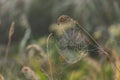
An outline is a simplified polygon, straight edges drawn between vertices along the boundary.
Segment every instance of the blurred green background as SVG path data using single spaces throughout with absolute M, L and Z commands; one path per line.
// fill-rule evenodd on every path
M 31 64 L 28 64 L 24 63 L 24 54 L 26 50 L 27 45 L 32 44 L 36 44 L 40 47 L 46 52 L 46 41 L 48 36 L 51 32 L 50 27 L 54 25 L 56 22 L 58 17 L 63 14 L 68 15 L 76 20 L 84 27 L 88 30 L 88 31 L 98 42 L 101 45 L 106 49 L 109 49 L 115 64 L 118 65 L 119 61 L 120 50 L 120 41 L 119 43 L 120 37 L 120 0 L 0 0 L 0 70 L 2 70 L 2 66 L 4 62 L 4 58 L 6 51 L 6 46 L 7 48 L 9 30 L 10 26 L 13 21 L 15 22 L 15 28 L 14 33 L 12 37 L 12 41 L 9 48 L 9 52 L 7 64 L 7 67 L 5 71 L 6 73 L 5 75 L 6 79 L 4 80 L 25 80 L 23 79 L 16 79 L 19 78 L 18 74 L 21 65 L 27 65 L 31 66 Z M 64 71 L 63 74 L 55 75 L 54 74 L 55 78 L 54 80 L 119 80 L 120 74 L 117 70 L 112 70 L 112 66 L 106 59 L 102 58 L 103 62 L 101 63 L 100 64 L 100 60 L 94 60 L 93 58 L 89 57 L 88 58 L 74 65 L 70 66 L 69 66 L 62 64 L 62 65 L 69 68 L 62 69 Z M 52 58 L 55 65 L 53 65 L 58 67 L 54 61 L 57 61 L 56 56 L 59 56 L 54 54 L 58 53 L 57 52 L 55 48 L 51 47 L 50 52 L 55 55 Z M 59 68 L 55 68 L 59 71 L 62 67 L 61 65 Z M 54 43 L 55 45 L 54 41 L 50 41 L 52 46 Z M 10 75 L 13 69 L 14 74 Z M 35 50 L 33 50 L 33 53 L 36 53 Z M 9 67 L 12 68 L 12 70 L 9 70 Z M 13 77 L 17 75 L 18 77 Z M 59 77 L 63 77 L 63 79 L 61 78 Z M 93 64 L 94 66 L 90 65 Z M 14 66 L 17 65 L 16 67 Z

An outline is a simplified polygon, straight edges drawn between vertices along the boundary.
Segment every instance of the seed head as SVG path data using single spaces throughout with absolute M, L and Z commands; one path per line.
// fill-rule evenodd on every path
M 29 67 L 27 66 L 23 66 L 21 70 L 21 74 L 22 73 L 25 75 L 26 79 L 31 80 L 40 80 L 38 76 L 39 75 L 36 75 L 34 71 Z
M 57 20 L 57 24 L 59 25 L 65 23 L 69 23 L 73 21 L 73 19 L 66 15 L 64 15 L 60 16 Z

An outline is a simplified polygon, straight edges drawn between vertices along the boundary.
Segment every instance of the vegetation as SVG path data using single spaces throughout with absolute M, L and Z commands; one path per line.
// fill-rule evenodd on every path
M 60 0 L 62 1 L 56 0 L 49 0 L 51 1 L 43 0 L 13 0 L 9 1 L 5 0 L 1 0 L 0 3 L 0 61 L 0 80 L 120 80 L 120 61 L 119 57 L 120 53 L 120 48 L 119 44 L 120 36 L 120 11 L 119 13 L 120 7 L 120 1 L 118 0 Z M 73 17 L 67 22 L 68 16 Z M 66 15 L 60 16 L 65 13 Z M 68 14 L 67 18 L 64 18 Z

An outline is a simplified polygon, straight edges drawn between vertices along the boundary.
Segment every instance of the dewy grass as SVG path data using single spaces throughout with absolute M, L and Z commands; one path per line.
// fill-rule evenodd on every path
M 5 55 L 5 60 L 2 71 L 2 74 L 4 74 L 4 71 L 6 66 L 8 55 L 9 49 L 11 42 L 12 37 L 14 33 L 14 27 L 15 23 L 13 21 L 11 25 L 12 26 L 10 26 L 8 38 L 8 42 Z
M 49 45 L 48 46 L 50 39 L 51 35 L 52 37 L 52 32 L 47 38 L 47 41 L 45 47 L 46 45 L 47 51 L 47 56 L 45 53 L 39 46 L 40 45 L 31 44 L 33 45 L 28 45 L 27 50 L 30 51 L 28 50 L 34 49 L 39 53 L 41 54 L 39 54 L 41 61 L 43 58 L 47 58 L 47 61 L 48 65 L 46 69 L 48 69 L 48 73 L 51 75 L 47 76 L 50 80 L 61 80 L 58 78 L 59 77 L 55 75 L 54 70 L 56 70 L 60 68 L 64 68 L 66 66 L 62 65 L 59 65 L 59 67 L 55 67 L 57 66 L 53 64 L 51 58 L 55 58 L 56 57 L 51 57 L 51 55 L 49 49 Z M 68 69 L 68 73 L 66 69 L 66 74 L 64 73 L 62 74 L 66 76 L 66 75 L 70 75 L 72 76 L 68 79 L 64 78 L 63 80 L 68 80 L 72 79 L 76 80 L 78 79 L 75 79 L 76 74 L 79 78 L 83 79 L 81 78 L 83 77 L 79 75 L 81 74 L 81 75 L 85 76 L 89 77 L 88 76 L 88 74 L 87 74 L 85 75 L 85 71 L 86 73 L 87 71 L 86 69 L 83 69 L 82 70 L 83 65 L 90 63 L 89 64 L 93 66 L 91 67 L 85 66 L 89 68 L 87 69 L 89 70 L 91 69 L 91 71 L 89 71 L 90 73 L 89 72 L 89 75 L 94 75 L 92 76 L 96 77 L 96 78 L 92 80 L 97 80 L 97 75 L 96 74 L 94 71 L 93 74 L 91 74 L 92 73 L 92 69 L 93 67 L 96 70 L 98 70 L 98 73 L 102 75 L 98 75 L 100 76 L 98 77 L 102 77 L 101 79 L 102 80 L 103 76 L 107 74 L 102 74 L 101 69 L 98 69 L 98 67 L 101 68 L 101 64 L 100 66 L 99 63 L 95 63 L 93 59 L 93 61 L 89 59 L 88 58 L 90 57 L 86 56 L 89 57 L 85 60 L 85 63 L 81 65 L 80 70 L 71 71 L 74 69 L 75 69 L 73 66 L 72 68 L 72 69 L 68 67 L 69 71 Z M 79 40 L 81 40 L 80 42 L 81 42 L 85 44 L 80 45 L 76 45 L 74 46 L 75 43 L 74 44 L 69 42 L 70 43 L 68 47 L 69 47 L 70 51 L 68 51 L 68 54 L 67 51 L 64 53 L 67 53 L 67 58 L 68 57 L 70 56 L 69 53 L 75 55 L 72 53 L 77 53 L 74 51 L 79 50 L 80 50 L 81 56 L 77 58 L 82 58 L 82 56 L 84 56 L 86 52 L 89 52 L 89 50 L 85 52 L 83 51 L 86 50 L 87 50 L 87 43 L 86 45 L 84 41 L 85 40 L 84 37 L 80 38 L 81 37 L 76 37 L 79 39 L 77 40 L 78 39 L 73 39 L 72 43 L 73 42 L 77 42 L 79 43 Z M 39 77 L 44 76 L 42 77 L 46 80 L 44 75 L 44 71 L 42 75 L 41 73 L 43 72 L 39 72 L 39 63 L 37 63 L 38 61 L 35 63 L 34 58 L 33 60 L 31 59 L 35 65 L 34 64 L 35 68 L 34 66 L 35 70 L 35 73 L 34 70 L 33 72 L 31 68 L 27 66 L 27 69 L 25 65 L 22 71 L 24 72 L 22 73 L 26 73 L 25 76 L 27 73 L 27 76 L 32 76 L 29 78 L 35 78 L 37 79 L 36 73 L 40 74 L 38 75 L 38 77 L 41 76 Z M 119 63 L 113 62 L 112 62 L 113 58 L 115 59 L 113 55 L 110 58 L 110 53 L 105 51 L 103 47 L 100 46 L 97 42 L 86 30 L 84 31 L 84 28 L 83 27 L 79 25 L 81 28 L 79 29 L 83 28 L 82 30 L 85 32 L 92 41 L 96 43 L 97 47 L 101 50 L 100 51 L 104 53 L 104 55 L 108 57 L 112 63 L 113 65 L 115 69 L 116 67 L 116 71 L 119 67 Z M 12 23 L 10 27 L 8 41 L 8 45 L 6 50 L 5 59 L 6 61 L 4 62 L 7 62 L 8 55 L 9 49 L 11 42 L 12 35 L 14 34 L 14 23 Z M 115 72 L 116 76 L 116 80 L 117 80 L 117 76 L 119 75 L 119 70 Z M 3 72 L 3 74 L 5 69 L 6 63 L 4 63 Z M 68 64 L 66 63 L 67 66 L 69 64 L 76 66 L 76 64 L 72 64 L 68 61 L 69 62 Z M 69 38 L 68 34 L 67 36 L 68 38 L 63 40 L 68 40 Z M 66 43 L 65 45 L 62 41 L 61 44 L 62 42 L 65 48 Z M 63 70 L 65 73 L 65 69 L 62 69 L 60 71 Z M 78 61 L 75 61 L 75 63 L 79 62 Z M 73 57 L 76 58 L 73 55 L 71 58 Z M 55 77 L 57 79 L 54 79 L 54 75 Z M 34 74 L 29 74 L 29 73 L 33 73 Z M 59 70 L 57 71 L 59 74 Z M 83 71 L 83 73 L 81 72 L 79 71 Z M 64 58 L 64 55 L 60 55 L 63 56 Z M 60 37 L 62 35 L 61 33 Z M 52 48 L 50 48 L 50 49 L 54 49 Z M 59 61 L 58 64 L 60 64 Z M 68 24 L 70 25 L 69 22 Z M 79 36 L 81 36 L 80 34 Z M 72 37 L 71 35 L 70 37 Z M 61 45 L 60 43 L 59 45 Z M 102 47 L 102 51 L 101 49 Z M 116 52 L 115 54 L 117 54 Z M 36 58 L 35 60 L 37 60 Z M 79 64 L 81 63 L 77 63 Z M 37 68 L 36 66 L 37 64 Z M 110 65 L 109 67 L 111 67 Z M 61 76 L 60 74 L 59 76 Z M 67 28 L 68 30 L 68 27 Z M 58 47 L 59 49 L 59 46 Z M 74 48 L 76 49 L 73 49 Z M 76 68 L 77 69 L 77 66 Z
M 67 57 L 67 59 L 70 54 L 72 55 L 74 54 L 75 56 L 75 53 L 73 53 L 69 50 L 73 50 L 74 45 L 75 46 L 74 44 L 78 44 L 85 43 L 82 45 L 89 45 L 89 41 L 91 45 L 92 42 L 97 48 L 98 46 L 98 50 L 100 50 L 103 55 L 107 56 L 112 64 L 113 64 L 115 68 L 119 70 L 117 66 L 114 63 L 111 58 L 109 53 L 106 51 L 104 49 L 95 39 L 92 35 L 90 35 L 86 29 L 82 27 L 79 23 L 70 17 L 66 15 L 63 15 L 59 17 L 57 21 L 58 27 L 59 30 L 59 27 L 62 27 L 62 30 L 59 31 L 63 33 L 60 35 L 59 36 L 60 42 L 58 46 L 62 53 L 62 56 L 64 56 L 66 55 L 66 57 Z M 72 33 L 77 33 L 77 35 L 76 35 Z M 67 55 L 65 54 L 67 54 L 67 51 L 69 55 Z M 70 43 L 68 42 L 72 42 L 72 44 Z M 77 31 L 81 30 L 80 31 L 80 32 Z M 82 46 L 79 47 L 82 48 Z M 78 40 L 75 39 L 77 38 Z M 74 56 L 70 57 L 71 58 Z M 76 58 L 78 57 L 77 55 Z M 67 26 L 67 30 L 66 28 Z M 77 51 L 76 53 L 78 53 Z M 78 29 L 75 29 L 76 28 Z M 79 34 L 81 35 L 78 35 Z M 63 54 L 64 52 L 64 55 Z

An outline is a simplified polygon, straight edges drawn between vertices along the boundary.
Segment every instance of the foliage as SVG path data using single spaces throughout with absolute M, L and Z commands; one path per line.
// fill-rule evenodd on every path
M 38 80 L 38 78 L 41 80 L 120 80 L 120 64 L 119 66 L 120 61 L 119 57 L 120 53 L 120 41 L 119 43 L 120 37 L 120 14 L 120 0 L 59 0 L 48 0 L 50 1 L 44 0 L 11 0 L 9 1 L 5 0 L 1 0 L 0 3 L 0 80 L 25 80 L 29 79 L 34 80 Z M 80 37 L 77 41 L 74 37 L 73 42 L 78 43 L 81 39 L 82 46 L 87 48 L 78 49 L 87 51 L 81 51 L 82 54 L 80 58 L 81 59 L 75 58 L 79 55 L 74 55 L 77 51 L 68 51 L 63 48 L 64 51 L 61 51 L 59 45 L 63 45 L 62 47 L 68 43 L 68 38 L 64 37 L 60 43 L 60 35 L 64 34 L 61 30 L 65 30 L 69 28 L 67 27 L 64 29 L 56 24 L 56 18 L 62 14 L 66 14 L 74 18 L 79 22 L 82 27 L 86 28 L 89 34 L 92 35 L 101 47 L 103 49 L 110 55 L 106 56 L 104 53 L 98 46 L 96 51 L 94 44 L 92 47 L 85 43 L 87 41 Z M 12 21 L 14 21 L 14 29 L 11 30 L 11 25 Z M 47 34 L 51 31 L 52 35 Z M 8 43 L 7 50 L 6 47 L 7 42 Z M 76 50 L 78 46 L 75 46 L 75 50 Z M 73 59 L 76 61 L 72 63 Z M 10 31 L 8 28 L 10 25 Z M 84 55 L 85 54 L 83 53 L 88 53 Z M 70 25 L 70 23 L 67 24 Z M 72 36 L 69 37 L 72 38 Z M 69 49 L 72 49 L 73 47 Z M 32 33 L 32 38 L 31 36 Z

